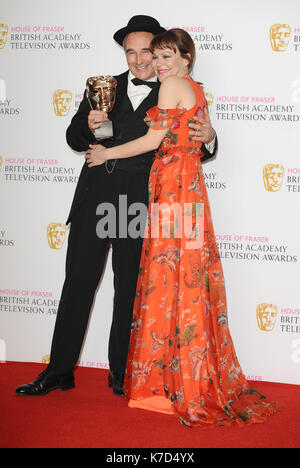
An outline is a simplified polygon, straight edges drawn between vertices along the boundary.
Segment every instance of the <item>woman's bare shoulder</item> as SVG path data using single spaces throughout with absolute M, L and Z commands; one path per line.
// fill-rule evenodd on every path
M 174 75 L 165 78 L 162 83 L 160 88 L 159 97 L 159 107 L 164 108 L 174 108 L 179 106 L 183 102 L 189 103 L 194 96 L 190 85 L 188 81 L 183 78 Z
M 161 85 L 162 86 L 166 87 L 167 86 L 185 86 L 189 83 L 185 79 L 175 75 L 171 75 L 173 76 L 166 77 L 163 81 Z

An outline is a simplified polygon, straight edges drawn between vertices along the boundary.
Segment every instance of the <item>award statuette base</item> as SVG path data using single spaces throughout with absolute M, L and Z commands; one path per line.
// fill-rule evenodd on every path
M 113 126 L 111 121 L 104 121 L 103 123 L 102 121 L 101 127 L 95 130 L 94 133 L 95 137 L 97 140 L 101 140 L 113 137 Z
M 113 137 L 113 126 L 112 121 L 106 121 L 102 122 L 101 127 L 95 130 L 94 129 L 94 134 L 97 141 L 101 142 L 101 140 L 106 139 Z M 112 174 L 114 170 L 116 164 L 116 160 L 111 160 L 113 161 L 106 162 L 105 165 L 108 174 Z

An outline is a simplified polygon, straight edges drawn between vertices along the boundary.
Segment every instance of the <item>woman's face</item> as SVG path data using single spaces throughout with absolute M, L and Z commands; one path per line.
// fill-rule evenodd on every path
M 152 58 L 152 65 L 155 72 L 161 82 L 168 76 L 173 76 L 175 75 L 181 77 L 181 78 L 188 75 L 188 68 L 189 60 L 185 58 L 181 57 L 180 53 L 177 47 L 175 53 L 171 48 L 157 49 L 154 50 Z

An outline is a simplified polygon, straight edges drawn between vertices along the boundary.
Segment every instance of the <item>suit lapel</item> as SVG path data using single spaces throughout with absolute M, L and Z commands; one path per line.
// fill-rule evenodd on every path
M 128 70 L 127 72 L 115 77 L 117 81 L 116 96 L 116 102 L 114 107 L 112 111 L 109 115 L 109 118 L 113 118 L 115 114 L 116 114 L 121 110 L 123 103 L 124 97 L 127 96 L 128 72 L 129 74 Z M 129 101 L 128 97 L 127 98 Z
M 147 111 L 150 108 L 157 104 L 158 98 L 159 88 L 155 89 L 152 89 L 148 96 L 142 101 L 135 111 L 136 113 L 140 112 L 143 113 Z
M 125 94 L 127 94 L 128 78 L 129 70 L 118 77 L 117 78 L 117 99 L 118 97 L 122 99 Z
M 135 112 L 140 112 L 145 113 L 148 109 L 149 111 L 150 107 L 156 106 L 158 99 L 158 97 L 159 89 L 152 89 L 150 94 L 144 99 L 136 110 Z

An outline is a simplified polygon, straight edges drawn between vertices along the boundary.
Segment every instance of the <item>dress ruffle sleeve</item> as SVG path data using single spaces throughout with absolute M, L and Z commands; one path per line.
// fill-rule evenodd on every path
M 154 130 L 161 130 L 171 128 L 174 124 L 186 110 L 185 108 L 177 109 L 161 109 L 157 106 L 153 106 L 146 114 L 146 118 L 144 120 L 147 125 Z

